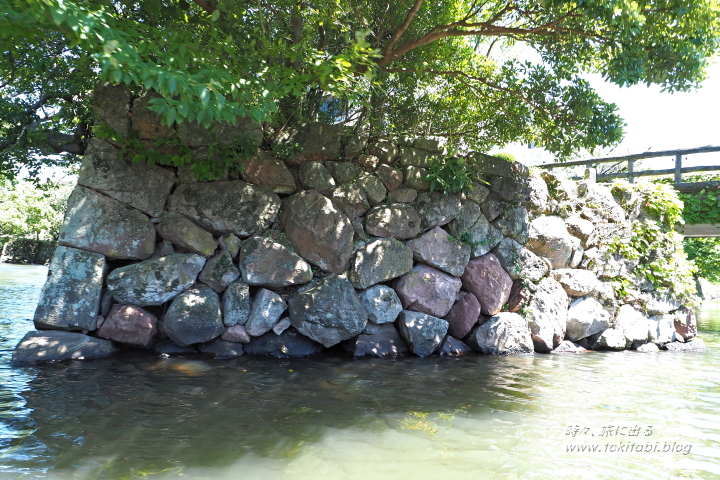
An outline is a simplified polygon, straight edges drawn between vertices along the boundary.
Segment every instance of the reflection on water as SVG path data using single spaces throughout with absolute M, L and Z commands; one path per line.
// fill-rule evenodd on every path
M 31 369 L 10 369 L 3 353 L 2 416 L 9 426 L 2 431 L 0 478 L 96 479 L 101 478 L 267 479 L 364 478 L 392 479 L 481 478 L 716 478 L 720 477 L 720 412 L 719 333 L 703 333 L 709 352 L 680 354 L 596 353 L 578 356 L 416 358 L 352 360 L 331 357 L 285 360 L 244 357 L 228 361 L 150 358 L 128 353 L 109 359 L 53 364 Z M 632 442 L 662 449 L 666 443 L 691 447 L 689 453 L 617 452 Z M 720 332 L 718 311 L 701 320 L 701 328 Z M 585 445 L 599 448 L 596 453 L 567 451 Z M 13 329 L 29 329 L 31 324 L 21 322 Z M 17 340 L 25 331 L 9 335 Z

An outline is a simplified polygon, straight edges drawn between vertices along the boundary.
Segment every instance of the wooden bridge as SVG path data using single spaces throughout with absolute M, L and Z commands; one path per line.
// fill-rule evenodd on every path
M 653 176 L 674 175 L 673 187 L 680 193 L 698 193 L 704 190 L 708 192 L 716 191 L 720 196 L 720 182 L 716 181 L 708 182 L 682 182 L 682 174 L 720 171 L 720 165 L 689 167 L 682 167 L 683 157 L 687 155 L 720 152 L 720 146 L 705 146 L 691 149 L 647 152 L 622 156 L 599 158 L 560 163 L 554 163 L 538 165 L 538 167 L 550 170 L 557 168 L 567 168 L 584 166 L 588 169 L 592 169 L 601 164 L 627 164 L 623 172 L 596 174 L 596 180 L 601 181 L 622 178 L 627 179 L 630 183 L 634 183 L 636 178 L 646 176 Z M 720 225 L 712 224 L 686 224 L 680 232 L 686 237 L 720 237 Z M 635 161 L 646 159 L 674 156 L 675 160 L 674 169 L 654 170 L 635 170 Z M 577 180 L 582 177 L 572 177 Z

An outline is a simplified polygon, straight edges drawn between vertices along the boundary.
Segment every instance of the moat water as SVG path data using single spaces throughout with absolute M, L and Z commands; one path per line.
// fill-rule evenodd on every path
M 319 479 L 577 479 L 720 478 L 720 302 L 703 304 L 699 327 L 708 352 L 642 354 L 633 352 L 513 357 L 470 356 L 454 358 L 353 359 L 337 357 L 283 360 L 244 356 L 230 361 L 163 357 L 128 352 L 108 359 L 20 368 L 10 366 L 11 351 L 22 336 L 33 327 L 31 319 L 47 268 L 0 265 L 0 479 Z

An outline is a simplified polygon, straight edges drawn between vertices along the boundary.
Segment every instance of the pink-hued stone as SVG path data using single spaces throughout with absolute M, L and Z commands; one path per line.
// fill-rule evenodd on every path
M 251 338 L 249 334 L 248 334 L 244 325 L 234 325 L 230 327 L 227 327 L 221 335 L 221 339 L 229 342 L 246 344 L 250 342 Z
M 444 317 L 450 310 L 461 287 L 461 281 L 457 278 L 426 265 L 417 265 L 397 282 L 395 289 L 405 309 L 425 313 L 440 318 Z
M 449 327 L 448 334 L 456 338 L 462 338 L 466 336 L 477 322 L 481 312 L 481 306 L 475 295 L 471 293 L 467 293 L 460 301 L 456 302 L 444 319 L 449 323 Z
M 149 348 L 153 344 L 155 337 L 158 332 L 158 322 L 156 317 L 142 308 L 130 305 L 114 305 L 109 314 L 98 331 L 98 336 L 120 343 L 138 347 Z
M 488 253 L 469 262 L 461 278 L 464 290 L 474 293 L 481 305 L 481 312 L 486 315 L 494 315 L 501 311 L 503 305 L 508 301 L 513 281 L 503 268 L 500 262 L 494 254 Z

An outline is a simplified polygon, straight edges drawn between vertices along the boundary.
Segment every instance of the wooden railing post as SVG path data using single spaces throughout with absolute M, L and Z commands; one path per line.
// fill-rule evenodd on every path
M 634 183 L 635 178 L 634 175 L 634 166 L 635 160 L 633 159 L 628 159 L 628 177 L 629 183 Z
M 681 154 L 677 154 L 675 158 L 675 170 L 674 177 L 675 175 L 674 184 L 678 184 L 682 183 L 682 156 Z

